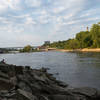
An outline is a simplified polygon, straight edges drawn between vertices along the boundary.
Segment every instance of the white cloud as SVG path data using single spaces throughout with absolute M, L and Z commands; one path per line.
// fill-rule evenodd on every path
M 30 14 L 23 14 L 19 15 L 15 16 L 17 15 L 7 15 L 10 17 L 14 17 L 12 18 L 18 19 L 23 18 L 23 19 L 30 16 Z
M 31 18 L 33 17 L 26 17 L 26 19 L 25 24 L 29 25 L 33 25 L 37 23 Z
M 2 12 L 8 10 L 8 8 L 19 10 L 20 8 L 19 4 L 20 6 L 20 1 L 22 0 L 0 0 L 0 12 Z
M 88 18 L 84 21 L 93 21 L 100 20 L 100 18 L 98 17 L 94 17 L 96 18 Z
M 41 4 L 42 3 L 41 0 L 25 0 L 26 5 L 30 7 L 39 7 Z
M 49 22 L 49 18 L 48 17 L 50 16 L 45 15 L 44 17 L 43 15 L 39 17 L 38 22 L 41 24 L 47 24 Z
M 3 10 L 7 9 L 8 6 L 8 2 L 5 0 L 0 0 L 0 12 L 5 11 Z
M 21 4 L 21 0 L 8 0 L 8 5 L 11 9 L 20 10 L 21 9 L 20 2 Z
M 88 0 L 0 0 L 0 41 L 2 44 L 2 41 L 7 45 L 8 42 L 11 43 L 15 43 L 17 46 L 18 44 L 20 45 L 32 43 L 40 44 L 41 42 L 47 40 L 45 39 L 56 40 L 61 39 L 61 40 L 72 37 L 75 33 L 81 30 L 81 27 L 89 25 L 100 20 L 99 18 L 100 12 L 99 14 L 100 7 L 95 7 L 97 6 L 92 4 L 90 0 L 86 1 Z M 4 38 L 7 37 L 7 39 Z M 12 45 L 10 44 L 8 44 L 8 45 Z
M 53 10 L 54 14 L 55 12 L 56 14 L 61 12 L 65 10 L 67 8 L 63 6 L 60 7 L 54 8 Z

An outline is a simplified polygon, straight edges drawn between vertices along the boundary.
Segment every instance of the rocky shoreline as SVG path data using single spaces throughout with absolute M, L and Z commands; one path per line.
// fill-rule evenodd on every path
M 44 68 L 38 69 L 32 69 L 31 67 L 27 66 L 24 67 L 24 66 L 9 65 L 9 64 L 0 63 L 0 100 L 100 100 L 100 91 L 96 89 L 87 87 L 79 88 L 68 88 L 70 87 L 66 84 L 58 80 L 51 74 L 46 71 L 48 70 Z

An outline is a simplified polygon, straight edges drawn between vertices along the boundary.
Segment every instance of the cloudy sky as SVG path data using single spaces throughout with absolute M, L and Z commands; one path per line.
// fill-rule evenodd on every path
M 89 27 L 94 23 L 100 22 L 100 0 L 0 0 L 0 47 L 7 47 L 24 46 L 28 44 L 33 45 L 39 45 L 43 44 L 43 41 L 48 40 L 53 41 L 62 40 L 66 40 L 66 39 L 75 37 L 75 34 L 80 31 L 82 30 L 86 30 L 86 27 L 89 26 Z

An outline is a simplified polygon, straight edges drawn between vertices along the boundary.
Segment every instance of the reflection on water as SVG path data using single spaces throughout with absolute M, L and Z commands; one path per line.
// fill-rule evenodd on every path
M 63 81 L 64 81 L 72 86 L 76 87 L 87 86 L 91 87 L 98 88 L 100 89 L 100 53 L 72 53 L 54 52 L 39 52 L 37 53 L 31 53 L 13 54 L 0 54 L 0 60 L 4 58 L 5 58 L 7 63 L 11 64 L 22 65 L 29 65 L 33 67 L 31 68 L 36 68 L 47 67 L 51 69 L 50 72 L 53 73 L 59 73 L 59 75 L 56 75 L 57 78 Z

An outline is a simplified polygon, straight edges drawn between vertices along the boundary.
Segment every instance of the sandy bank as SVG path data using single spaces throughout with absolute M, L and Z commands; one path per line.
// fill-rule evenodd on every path
M 85 48 L 83 49 L 68 49 L 70 50 L 66 49 L 56 49 L 55 51 L 68 52 L 100 52 L 100 48 L 91 49 Z

